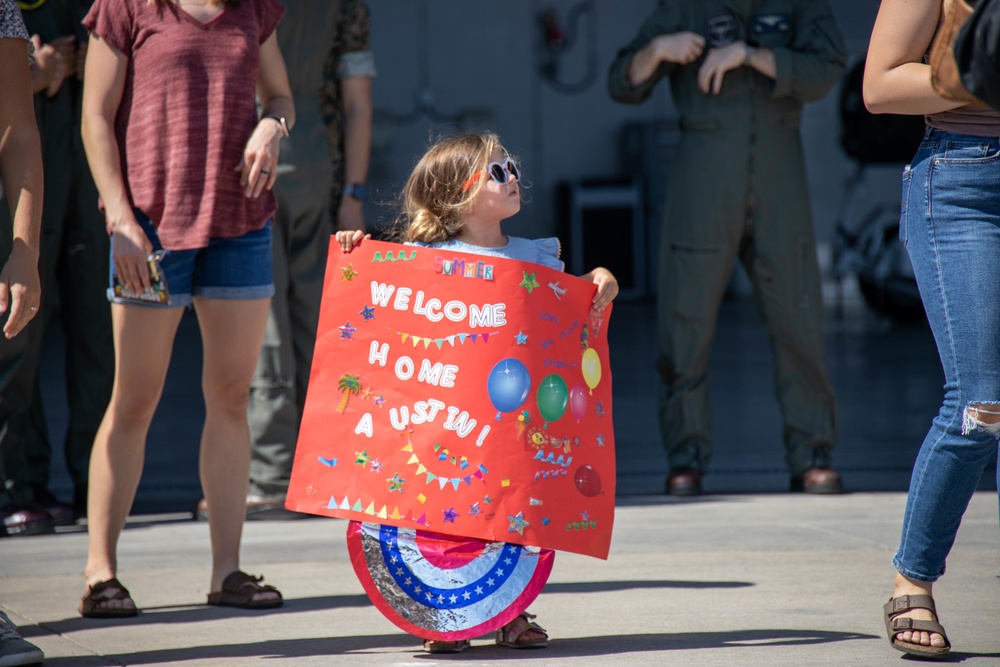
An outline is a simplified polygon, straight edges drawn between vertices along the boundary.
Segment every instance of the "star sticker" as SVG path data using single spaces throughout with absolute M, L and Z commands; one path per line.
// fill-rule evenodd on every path
M 597 400 L 595 407 L 595 412 L 599 417 L 603 417 L 605 413 L 603 406 L 603 402 Z
M 447 510 L 443 510 L 443 521 L 446 522 L 455 523 L 455 519 L 458 517 L 458 513 L 454 511 L 454 507 L 451 507 Z
M 360 394 L 360 400 L 368 400 L 372 396 L 372 391 L 370 387 L 365 387 Z
M 355 333 L 357 329 L 351 326 L 349 320 L 343 325 L 337 328 L 341 331 L 341 336 L 340 340 L 348 339 L 353 341 L 353 333 Z
M 363 466 L 367 465 L 371 459 L 368 455 L 366 449 L 359 452 L 355 452 L 356 459 L 354 464 Z
M 365 321 L 371 320 L 375 318 L 374 312 L 374 308 L 369 306 L 366 304 L 363 309 L 360 313 L 363 317 Z
M 352 269 L 354 265 L 350 264 L 346 267 L 341 269 L 342 273 L 342 281 L 346 281 L 351 283 L 353 279 L 358 273 Z
M 379 407 L 383 407 L 382 406 L 385 402 L 384 396 L 380 395 L 374 400 L 374 404 Z
M 518 515 L 507 515 L 510 522 L 508 530 L 510 532 L 517 532 L 523 536 L 523 530 L 531 524 L 525 520 L 522 512 L 518 512 Z
M 382 465 L 377 458 L 370 462 L 371 471 L 376 473 L 380 471 Z
M 518 285 L 527 288 L 529 295 L 534 288 L 540 287 L 540 285 L 536 279 L 536 273 L 529 273 L 525 271 L 522 271 L 523 275 L 523 279 Z
M 515 336 L 517 345 L 526 345 L 527 335 L 522 332 L 520 332 Z
M 590 516 L 589 512 L 585 510 L 581 513 L 581 517 L 583 522 L 587 522 L 590 520 Z
M 470 505 L 469 515 L 470 514 L 474 516 L 478 516 L 481 512 L 478 501 Z
M 598 434 L 596 437 L 597 443 L 599 447 L 604 447 L 605 445 L 605 438 L 602 434 Z
M 399 477 L 398 472 L 391 478 L 387 479 L 390 485 L 390 492 L 395 491 L 402 493 L 402 486 L 406 480 Z

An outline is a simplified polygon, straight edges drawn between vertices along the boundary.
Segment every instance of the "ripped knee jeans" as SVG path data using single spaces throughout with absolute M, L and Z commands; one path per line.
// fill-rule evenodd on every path
M 900 573 L 917 580 L 932 582 L 942 575 L 963 515 L 989 461 L 996 460 L 1000 430 L 1000 139 L 970 136 L 929 129 L 910 166 L 904 171 L 900 234 L 907 248 L 945 374 L 945 399 L 921 447 L 913 470 L 900 544 L 892 563 Z

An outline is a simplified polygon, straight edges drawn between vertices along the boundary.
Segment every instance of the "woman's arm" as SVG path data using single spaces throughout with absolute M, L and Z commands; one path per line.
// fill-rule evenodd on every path
M 40 283 L 37 269 L 43 192 L 43 178 L 40 140 L 34 117 L 31 76 L 28 61 L 27 42 L 17 38 L 0 39 L 0 90 L 4 91 L 0 98 L 0 173 L 7 195 L 13 227 L 13 241 L 11 253 L 0 271 L 0 314 L 10 312 L 2 331 L 8 339 L 15 337 L 36 314 L 40 301 Z
M 241 172 L 241 184 L 247 197 L 257 198 L 264 189 L 271 189 L 277 177 L 277 167 L 280 150 L 280 143 L 286 128 L 290 130 L 294 126 L 295 114 L 287 72 L 277 39 L 276 30 L 260 45 L 260 68 L 257 85 L 257 94 L 262 106 L 261 119 L 248 140 L 244 151 L 242 163 L 235 168 Z M 280 118 L 284 118 L 285 124 L 280 123 Z
M 102 199 L 108 232 L 112 234 L 112 255 L 117 276 L 131 293 L 141 293 L 151 285 L 147 260 L 153 246 L 135 218 L 125 185 L 121 169 L 120 151 L 115 132 L 116 117 L 124 90 L 128 58 L 97 35 L 93 33 L 90 38 L 86 69 L 82 110 L 82 132 L 85 150 L 94 180 Z
M 946 99 L 937 94 L 931 86 L 930 68 L 923 60 L 942 17 L 942 0 L 882 0 L 870 41 L 863 83 L 863 93 L 866 106 L 873 113 L 890 113 L 916 115 L 933 114 L 962 106 L 966 103 Z

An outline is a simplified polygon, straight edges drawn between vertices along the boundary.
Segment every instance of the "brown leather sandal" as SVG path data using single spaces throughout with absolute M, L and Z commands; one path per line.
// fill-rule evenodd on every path
M 105 581 L 90 586 L 81 601 L 78 610 L 82 617 L 89 618 L 121 618 L 134 617 L 138 615 L 138 610 L 131 598 L 129 591 L 114 577 Z M 132 607 L 108 606 L 110 601 L 126 601 L 132 602 Z
M 931 611 L 937 619 L 937 614 L 933 597 L 926 595 L 903 595 L 889 600 L 883 607 L 885 623 L 888 638 L 893 648 L 905 653 L 922 657 L 933 658 L 943 658 L 949 654 L 951 645 L 944 628 L 937 621 L 925 621 L 899 616 L 913 609 L 925 609 Z M 945 646 L 939 647 L 907 642 L 897 639 L 897 635 L 908 631 L 927 632 L 940 634 L 944 638 Z
M 253 576 L 238 570 L 228 575 L 223 582 L 221 591 L 210 593 L 207 597 L 207 605 L 224 606 L 247 609 L 268 609 L 282 606 L 283 600 L 280 591 L 271 585 L 261 585 L 264 576 Z M 277 594 L 277 598 L 254 600 L 255 596 L 262 592 L 272 592 Z
M 430 653 L 457 653 L 465 650 L 471 646 L 470 640 L 466 639 L 454 641 L 443 641 L 439 640 L 425 639 L 423 642 L 423 648 Z
M 522 611 L 515 619 L 496 631 L 496 645 L 519 649 L 528 648 L 543 648 L 548 646 L 548 636 L 545 630 L 532 620 L 537 616 Z M 533 631 L 543 636 L 530 639 L 525 636 L 529 631 Z

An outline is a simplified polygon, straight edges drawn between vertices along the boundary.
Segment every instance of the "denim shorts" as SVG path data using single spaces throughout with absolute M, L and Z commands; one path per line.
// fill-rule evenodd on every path
M 274 293 L 272 269 L 272 221 L 268 220 L 264 227 L 239 237 L 211 239 L 207 247 L 198 249 L 165 251 L 161 264 L 169 293 L 169 302 L 165 304 L 142 303 L 117 297 L 114 293 L 114 264 L 112 255 L 109 280 L 108 299 L 115 303 L 125 303 L 149 307 L 184 307 L 190 305 L 195 297 L 215 299 L 246 300 L 270 298 Z M 163 249 L 149 216 L 136 209 L 136 218 L 150 240 L 155 251 Z

